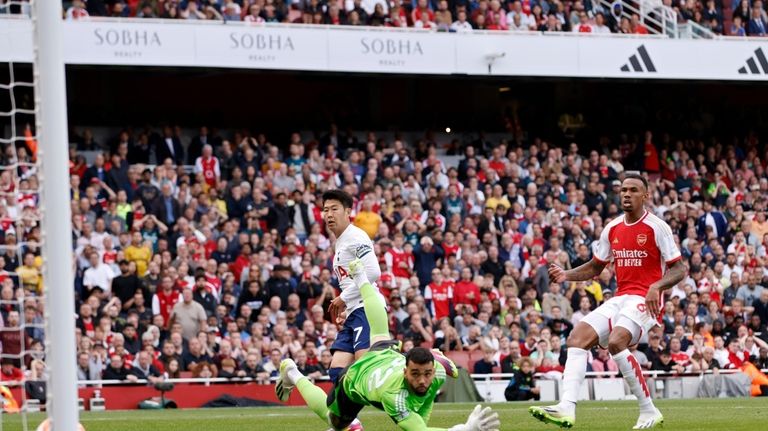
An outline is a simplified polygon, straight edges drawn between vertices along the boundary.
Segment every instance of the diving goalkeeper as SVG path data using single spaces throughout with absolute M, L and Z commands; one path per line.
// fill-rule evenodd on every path
M 277 397 L 283 402 L 287 401 L 292 390 L 296 387 L 312 411 L 338 431 L 345 430 L 366 404 L 385 411 L 404 431 L 498 431 L 500 424 L 497 414 L 488 407 L 482 409 L 479 405 L 473 410 L 465 424 L 456 425 L 449 429 L 428 427 L 434 400 L 447 375 L 455 378 L 459 375 L 455 364 L 438 351 L 417 347 L 403 355 L 397 350 L 399 342 L 391 339 L 388 332 L 387 315 L 384 304 L 367 278 L 362 262 L 358 259 L 350 263 L 349 267 L 352 277 L 360 290 L 365 311 L 370 327 L 371 348 L 368 352 L 345 370 L 328 395 L 302 374 L 292 359 L 283 360 L 280 367 L 280 375 L 275 388 Z

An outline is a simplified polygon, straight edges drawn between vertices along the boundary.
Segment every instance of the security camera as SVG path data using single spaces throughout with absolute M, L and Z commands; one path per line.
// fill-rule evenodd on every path
M 505 57 L 506 53 L 504 52 L 494 52 L 496 53 L 492 53 L 486 54 L 486 60 L 490 61 L 491 62 L 499 58 L 501 58 Z

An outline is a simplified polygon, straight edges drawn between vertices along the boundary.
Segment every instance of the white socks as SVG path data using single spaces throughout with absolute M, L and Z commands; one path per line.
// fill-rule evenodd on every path
M 559 407 L 566 413 L 572 416 L 575 416 L 575 408 L 578 398 L 581 385 L 584 381 L 587 367 L 588 352 L 584 349 L 573 347 L 567 348 L 567 359 L 563 376 L 563 384 L 564 388 L 562 398 Z
M 650 391 L 643 376 L 641 367 L 636 359 L 629 350 L 626 349 L 612 356 L 617 364 L 619 369 L 628 385 L 632 394 L 636 396 L 638 400 L 641 414 L 656 412 L 650 395 Z

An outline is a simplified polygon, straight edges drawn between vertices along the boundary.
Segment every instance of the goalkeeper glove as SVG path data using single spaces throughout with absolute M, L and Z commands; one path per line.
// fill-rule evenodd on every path
M 466 431 L 498 431 L 500 424 L 497 413 L 492 411 L 490 407 L 483 408 L 478 404 L 471 413 L 465 425 L 466 427 Z

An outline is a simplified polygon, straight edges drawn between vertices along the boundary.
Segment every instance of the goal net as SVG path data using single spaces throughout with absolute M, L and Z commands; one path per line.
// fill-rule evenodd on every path
M 77 429 L 78 415 L 75 366 L 74 299 L 72 277 L 72 246 L 68 178 L 68 154 L 64 68 L 61 56 L 61 2 L 41 1 L 37 4 L 25 1 L 9 2 L 0 0 L 0 393 L 3 399 L 1 429 L 36 429 L 45 420 L 41 428 L 68 431 Z M 34 34 L 32 62 L 17 63 L 19 47 Z

